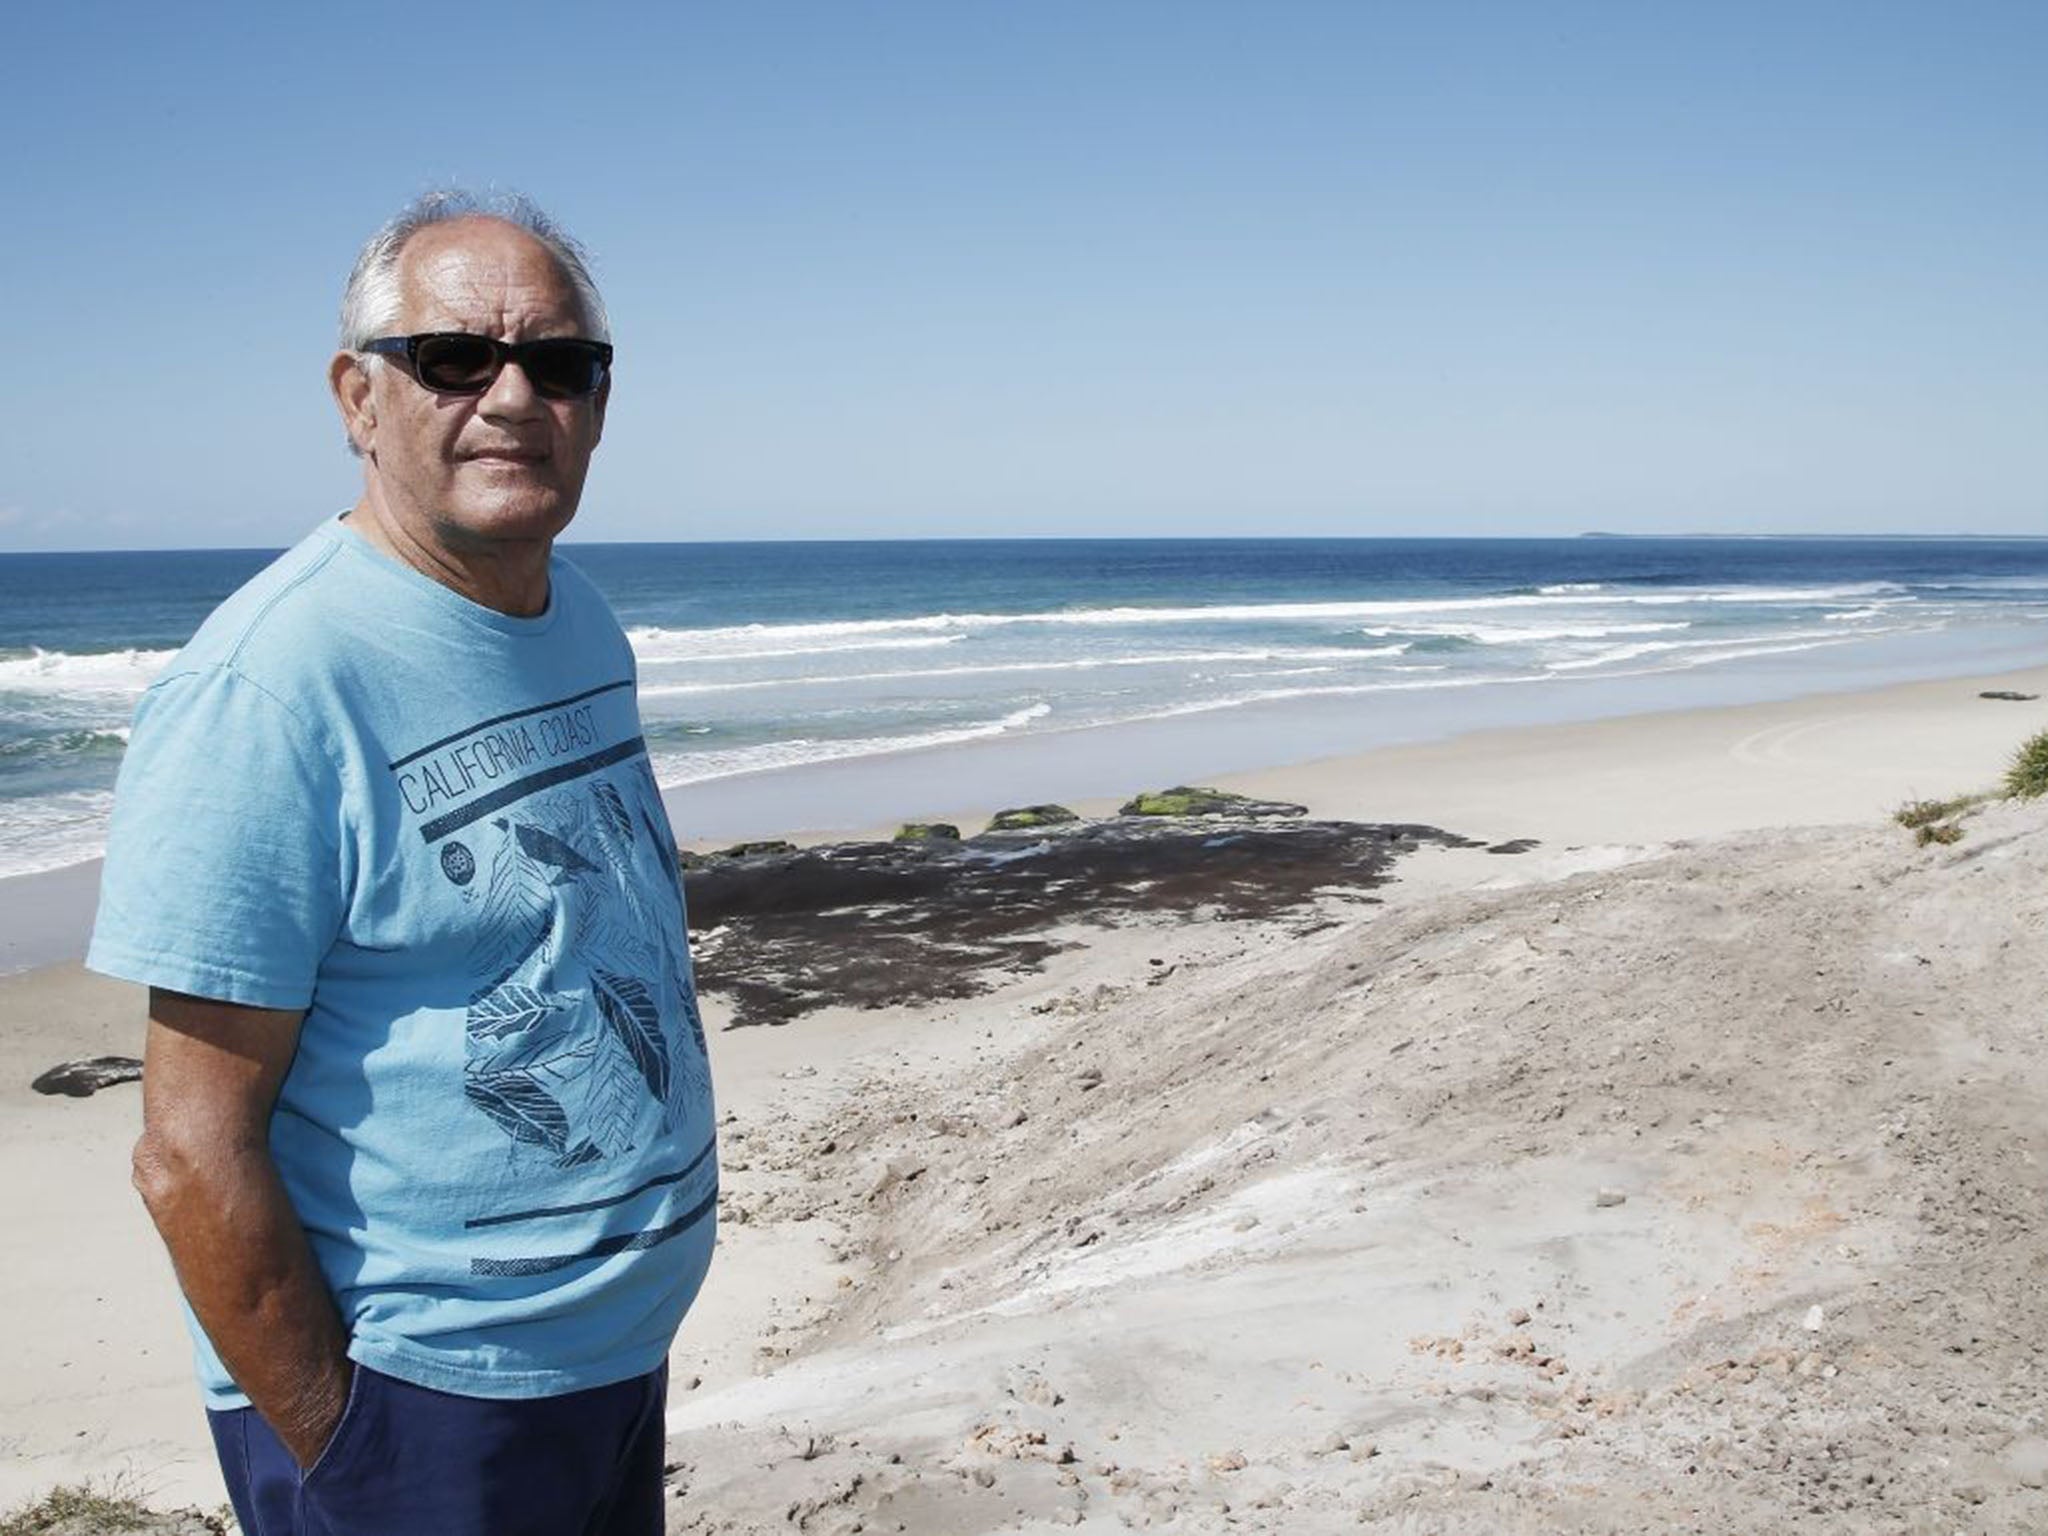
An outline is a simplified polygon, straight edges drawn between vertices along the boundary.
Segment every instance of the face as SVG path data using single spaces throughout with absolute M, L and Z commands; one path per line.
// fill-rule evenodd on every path
M 535 393 L 521 368 L 509 362 L 480 396 L 437 395 L 416 383 L 401 361 L 374 364 L 346 352 L 334 361 L 333 383 L 352 437 L 363 452 L 369 491 L 407 538 L 456 557 L 507 550 L 512 545 L 550 542 L 575 515 L 592 451 L 599 441 L 610 381 L 590 400 L 547 400 Z M 518 341 L 591 335 L 574 289 L 548 250 L 522 230 L 497 220 L 476 217 L 428 227 L 409 240 L 400 255 L 401 311 L 389 334 L 458 331 Z

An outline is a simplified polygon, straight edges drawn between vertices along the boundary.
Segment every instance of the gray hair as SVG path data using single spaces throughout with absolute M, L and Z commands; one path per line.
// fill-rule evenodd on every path
M 591 273 L 585 249 L 531 199 L 517 192 L 478 194 L 453 188 L 429 191 L 410 202 L 372 235 L 357 257 L 345 288 L 340 313 L 340 349 L 353 352 L 395 327 L 402 307 L 399 266 L 403 249 L 414 235 L 431 226 L 474 217 L 497 219 L 525 231 L 550 251 L 577 294 L 586 322 L 596 339 L 609 340 L 608 314 Z

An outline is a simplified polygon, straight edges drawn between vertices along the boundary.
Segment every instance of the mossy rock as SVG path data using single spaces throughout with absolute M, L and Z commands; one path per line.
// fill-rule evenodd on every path
M 719 858 L 743 858 L 761 856 L 790 854 L 798 851 L 796 845 L 786 840 L 758 840 L 742 842 L 719 850 L 715 856 Z
M 1206 816 L 1232 816 L 1255 818 L 1306 815 L 1306 807 L 1287 803 L 1263 801 L 1246 796 L 1205 787 L 1182 785 L 1160 791 L 1142 792 L 1120 808 L 1120 814 L 1163 817 Z
M 1027 830 L 1048 826 L 1078 822 L 1081 818 L 1069 808 L 1056 804 L 1042 804 L 1026 807 L 1001 810 L 991 819 L 986 830 L 991 831 Z
M 961 833 L 956 825 L 944 823 L 906 823 L 899 828 L 893 840 L 899 843 L 917 843 L 939 841 L 958 841 Z

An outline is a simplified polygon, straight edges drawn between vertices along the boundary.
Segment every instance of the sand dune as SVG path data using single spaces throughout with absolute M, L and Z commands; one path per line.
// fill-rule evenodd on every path
M 680 1476 L 676 1530 L 1330 1529 L 1495 1531 L 2038 1530 L 2048 1523 L 2042 1372 L 2048 1360 L 2048 1246 L 2041 1235 L 2048 1064 L 2038 1011 L 2048 978 L 2048 813 L 2004 806 L 1977 816 L 1955 849 L 1917 849 L 1898 828 L 1757 834 L 1563 882 L 1346 914 L 1319 932 L 1240 934 L 1174 950 L 1170 935 L 1123 934 L 1121 973 L 1098 951 L 1096 978 L 1007 1006 L 968 1063 L 867 1072 L 830 1097 L 730 1126 L 729 1220 L 742 1230 L 830 1228 L 844 1261 L 761 1374 L 702 1387 L 671 1412 Z

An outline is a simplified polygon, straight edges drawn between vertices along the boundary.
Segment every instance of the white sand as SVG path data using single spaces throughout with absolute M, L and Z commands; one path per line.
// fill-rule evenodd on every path
M 1994 807 L 1952 848 L 1918 849 L 1882 815 L 1901 800 L 1984 786 L 2048 707 L 1977 700 L 1981 685 L 2046 692 L 2047 673 L 1506 733 L 1246 776 L 1232 786 L 1307 802 L 1320 813 L 1427 822 L 1486 839 L 1540 838 L 1535 852 L 1418 857 L 1381 907 L 1332 909 L 1333 926 L 1127 929 L 985 1000 L 713 1035 L 725 1139 L 725 1227 L 718 1266 L 674 1353 L 675 1530 L 972 1532 L 1080 1528 L 1521 1530 L 1780 1529 L 1991 1531 L 2048 1529 L 2048 1507 L 2026 1464 L 2043 1429 L 2047 1055 L 2037 1021 L 2048 970 L 2048 810 Z M 164 1263 L 125 1182 L 138 1099 L 128 1087 L 83 1102 L 35 1097 L 25 1081 L 59 1059 L 135 1048 L 140 1006 L 131 991 L 60 967 L 0 982 L 0 1215 L 14 1239 L 0 1282 L 0 1506 L 76 1476 L 130 1470 L 173 1502 L 219 1499 Z M 1826 823 L 1842 828 L 1673 846 L 1751 828 Z

